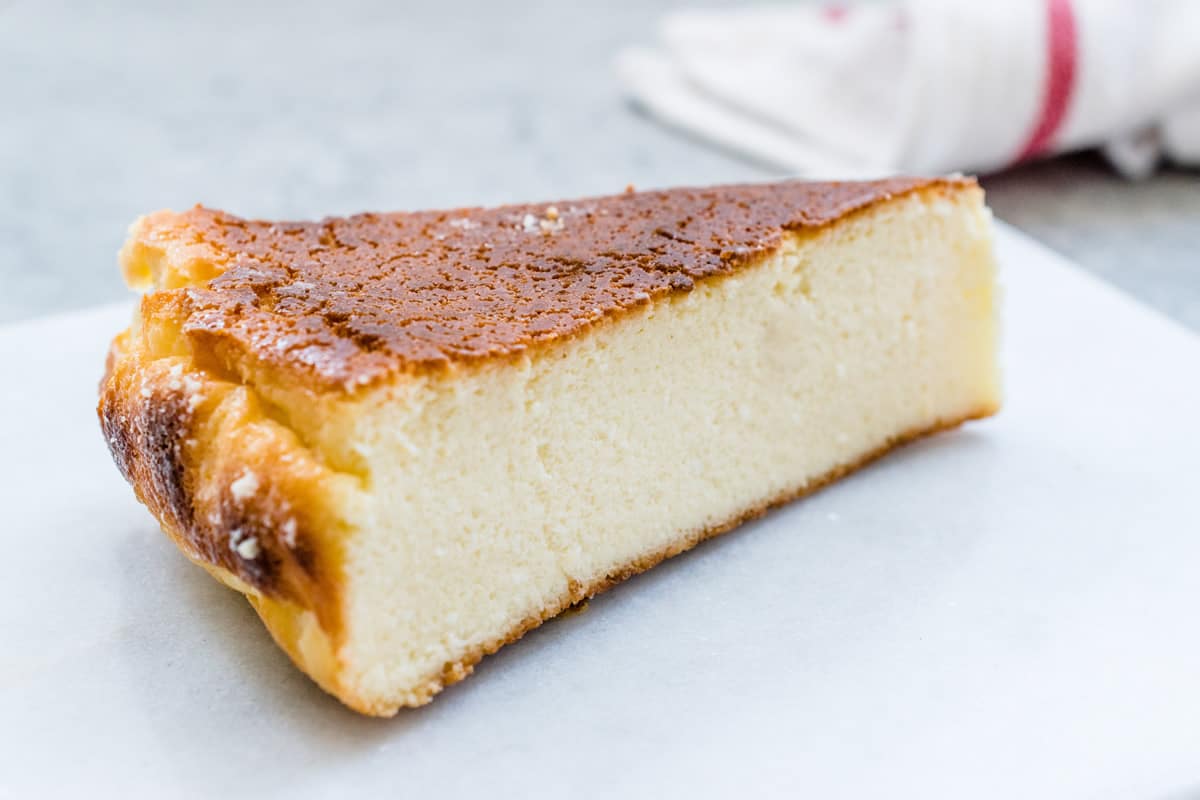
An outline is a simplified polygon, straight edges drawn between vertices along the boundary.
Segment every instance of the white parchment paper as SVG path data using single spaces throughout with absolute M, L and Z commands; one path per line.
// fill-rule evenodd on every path
M 0 579 L 0 797 L 659 797 L 1182 798 L 1200 789 L 1200 340 L 1006 229 L 1000 241 L 1005 297 L 1007 407 L 999 417 L 910 447 L 814 496 L 679 557 L 593 601 L 587 611 L 548 624 L 480 665 L 476 675 L 424 708 L 385 721 L 358 717 L 318 690 L 277 650 L 245 601 L 188 564 L 162 534 L 111 465 L 92 410 L 106 342 L 128 319 L 124 306 L 0 328 L 0 485 L 3 513 Z

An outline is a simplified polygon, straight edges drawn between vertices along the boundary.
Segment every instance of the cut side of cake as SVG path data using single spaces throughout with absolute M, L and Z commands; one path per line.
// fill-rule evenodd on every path
M 249 598 L 279 645 L 320 685 L 358 711 L 381 716 L 427 702 L 444 687 L 465 677 L 482 657 L 574 604 L 705 539 L 831 481 L 908 440 L 992 414 L 998 409 L 997 306 L 990 215 L 974 180 L 949 178 L 825 184 L 799 182 L 628 193 L 609 197 L 485 209 L 359 215 L 308 223 L 250 221 L 206 208 L 152 214 L 136 222 L 120 258 L 128 282 L 144 293 L 130 328 L 114 340 L 101 390 L 99 418 L 116 463 L 161 525 L 188 557 Z

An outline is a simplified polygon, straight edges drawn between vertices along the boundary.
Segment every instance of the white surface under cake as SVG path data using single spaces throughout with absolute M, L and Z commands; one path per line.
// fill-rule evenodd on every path
M 362 719 L 322 693 L 274 646 L 246 602 L 185 561 L 136 501 L 109 459 L 94 416 L 95 390 L 108 338 L 127 322 L 127 305 L 0 328 L 0 453 L 5 512 L 0 611 L 0 796 L 241 797 L 446 796 L 590 796 L 1037 797 L 1174 797 L 1200 790 L 1200 636 L 1195 631 L 1200 559 L 1200 339 L 1001 227 L 1006 406 L 998 417 L 903 449 L 872 467 L 629 581 L 481 662 L 475 676 L 421 709 L 388 720 Z

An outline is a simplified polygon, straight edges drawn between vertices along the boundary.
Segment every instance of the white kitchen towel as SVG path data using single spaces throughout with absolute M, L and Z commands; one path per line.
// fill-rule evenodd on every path
M 1132 177 L 1148 175 L 1165 158 L 1200 167 L 1200 0 L 910 0 L 901 3 L 819 7 L 803 4 L 756 9 L 678 12 L 663 19 L 659 49 L 627 49 L 618 59 L 619 74 L 637 103 L 665 122 L 779 168 L 806 174 L 866 175 L 895 172 L 994 171 L 1031 158 L 1101 145 L 1118 170 Z

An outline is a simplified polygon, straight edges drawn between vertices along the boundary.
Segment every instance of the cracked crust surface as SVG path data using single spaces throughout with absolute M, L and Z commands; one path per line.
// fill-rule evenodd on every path
M 690 290 L 698 280 L 730 273 L 777 250 L 784 232 L 816 229 L 880 202 L 925 188 L 962 189 L 973 180 L 898 178 L 872 182 L 811 183 L 802 181 L 628 193 L 605 197 L 490 208 L 360 215 L 313 222 L 263 222 L 200 207 L 181 213 L 159 212 L 137 222 L 121 257 L 130 284 L 155 287 L 174 303 L 182 333 L 217 353 L 226 366 L 252 364 L 279 377 L 323 391 L 366 386 L 395 373 L 518 353 L 535 344 L 566 338 L 603 319 L 667 293 Z

